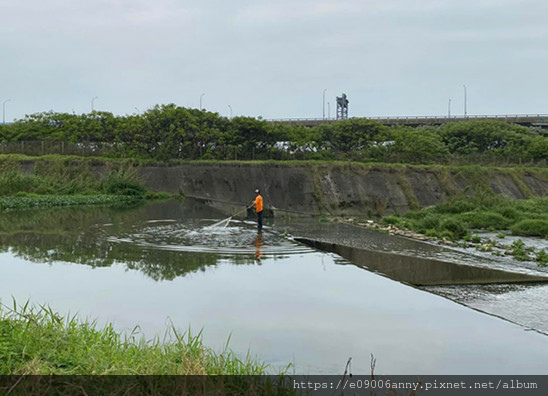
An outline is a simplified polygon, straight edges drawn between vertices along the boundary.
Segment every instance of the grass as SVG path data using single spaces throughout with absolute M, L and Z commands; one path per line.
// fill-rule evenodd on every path
M 102 329 L 98 329 L 95 322 L 82 322 L 74 317 L 64 318 L 46 306 L 32 307 L 27 303 L 18 307 L 14 301 L 13 307 L 2 306 L 0 310 L 0 375 L 28 374 L 33 375 L 100 375 L 104 374 L 127 375 L 141 374 L 146 375 L 256 375 L 265 374 L 267 366 L 250 358 L 249 354 L 242 360 L 228 349 L 228 343 L 220 354 L 203 345 L 201 338 L 201 332 L 194 336 L 189 333 L 181 334 L 173 326 L 168 330 L 172 341 L 162 342 L 158 339 L 146 340 L 139 336 L 136 328 L 129 336 L 124 337 L 109 324 Z
M 486 241 L 483 245 L 480 237 L 471 233 L 475 230 L 480 229 L 492 231 L 511 230 L 513 235 L 548 238 L 548 198 L 536 198 L 524 200 L 512 200 L 504 198 L 486 190 L 478 190 L 473 196 L 460 195 L 452 197 L 442 204 L 416 211 L 411 211 L 402 216 L 388 216 L 381 219 L 382 223 L 414 231 L 433 238 L 456 241 L 463 239 L 465 245 L 469 242 L 482 245 L 476 247 L 480 250 L 498 252 L 493 249 L 493 241 Z M 517 261 L 536 261 L 539 266 L 548 266 L 548 256 L 543 249 L 536 252 L 530 248 L 525 248 L 523 241 L 519 240 L 506 247 L 507 254 L 512 255 Z M 496 237 L 504 238 L 507 234 L 499 232 Z
M 358 170 L 360 167 L 391 168 L 399 169 L 406 168 L 433 170 L 442 171 L 461 170 L 465 172 L 473 172 L 479 169 L 485 170 L 510 171 L 514 170 L 519 172 L 528 171 L 532 171 L 539 177 L 543 176 L 546 177 L 548 171 L 545 167 L 525 166 L 495 166 L 473 165 L 446 165 L 436 164 L 428 165 L 422 164 L 388 163 L 367 161 L 349 163 L 348 161 L 340 160 L 227 160 L 198 160 L 172 159 L 164 161 L 160 161 L 156 159 L 144 158 L 116 158 L 96 156 L 84 156 L 52 154 L 40 156 L 32 156 L 21 154 L 0 154 L 0 163 L 5 161 L 20 162 L 26 161 L 63 162 L 79 162 L 103 165 L 110 164 L 118 164 L 119 166 L 134 167 L 142 165 L 170 166 L 182 164 L 190 164 L 194 165 L 209 164 L 237 164 L 256 165 L 264 164 L 268 165 L 275 164 L 282 166 L 303 165 L 336 165 L 348 167 L 350 165 L 354 167 Z
M 107 164 L 102 164 L 102 171 L 98 172 L 94 167 L 96 161 L 83 161 L 72 158 L 51 158 L 32 161 L 32 171 L 25 170 L 21 156 L 0 156 L 0 211 L 36 208 L 47 208 L 65 206 L 109 204 L 117 204 L 146 199 L 153 200 L 165 200 L 172 197 L 166 193 L 156 193 L 147 191 L 138 175 L 138 169 L 131 162 L 111 162 Z
M 381 221 L 385 224 L 390 224 L 432 236 L 454 240 L 462 239 L 475 229 L 496 230 L 510 230 L 515 235 L 548 237 L 548 198 L 537 198 L 525 200 L 514 200 L 506 199 L 486 191 L 478 191 L 473 196 L 459 195 L 451 198 L 442 204 L 417 211 L 411 211 L 402 216 L 387 216 Z
M 527 220 L 522 220 L 516 223 L 511 226 L 512 233 L 516 235 L 531 236 L 538 236 L 548 238 L 548 220 L 536 219 L 525 219 Z
M 82 322 L 74 317 L 64 318 L 46 306 L 32 307 L 27 303 L 19 307 L 14 300 L 13 307 L 0 306 L 0 376 L 5 374 L 4 380 L 12 379 L 16 387 L 15 379 L 26 379 L 19 388 L 33 388 L 31 394 L 63 394 L 62 387 L 74 393 L 74 385 L 84 392 L 78 394 L 126 394 L 130 389 L 132 395 L 150 395 L 151 385 L 155 390 L 154 394 L 279 395 L 292 395 L 293 390 L 284 385 L 284 372 L 277 378 L 265 377 L 267 365 L 252 359 L 249 354 L 242 359 L 228 349 L 229 340 L 222 352 L 218 353 L 202 344 L 201 332 L 194 336 L 189 333 L 181 334 L 172 325 L 169 331 L 170 341 L 161 342 L 158 338 L 147 340 L 139 336 L 137 327 L 129 336 L 124 337 L 109 324 L 99 330 L 94 322 Z M 56 377 L 47 377 L 42 381 L 28 381 L 38 375 L 43 376 L 60 375 L 62 380 L 55 383 L 47 380 Z M 106 377 L 84 377 L 91 375 L 109 375 Z M 199 377 L 169 377 L 182 375 Z M 144 374 L 151 377 L 136 377 Z M 116 388 L 120 393 L 113 392 Z

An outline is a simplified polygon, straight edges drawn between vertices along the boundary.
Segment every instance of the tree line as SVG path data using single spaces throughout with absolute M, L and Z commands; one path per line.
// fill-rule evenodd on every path
M 0 141 L 5 142 L 26 142 L 31 141 L 64 142 L 90 147 L 100 145 L 105 149 L 104 154 L 112 157 L 154 159 L 163 161 L 175 159 L 186 160 L 208 159 L 213 160 L 337 160 L 414 163 L 421 164 L 462 162 L 467 163 L 490 162 L 494 164 L 522 162 L 545 163 L 548 156 L 548 136 L 539 129 L 520 126 L 500 121 L 474 120 L 422 127 L 386 126 L 364 118 L 343 120 L 314 127 L 297 126 L 265 121 L 259 118 L 243 117 L 225 118 L 216 113 L 168 104 L 156 106 L 139 115 L 116 116 L 111 113 L 96 111 L 82 115 L 64 113 L 48 112 L 32 114 L 11 124 L 0 125 Z

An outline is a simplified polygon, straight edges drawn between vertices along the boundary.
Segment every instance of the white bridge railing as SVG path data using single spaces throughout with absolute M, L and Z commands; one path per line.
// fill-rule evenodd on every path
M 351 117 L 348 119 L 366 119 L 382 121 L 390 121 L 407 120 L 412 121 L 429 120 L 433 121 L 442 120 L 455 120 L 478 119 L 520 120 L 525 121 L 527 120 L 544 122 L 545 118 L 548 123 L 548 114 L 509 114 L 505 115 L 471 115 L 463 116 L 465 115 L 445 116 L 393 116 L 373 117 L 369 116 L 359 117 Z M 329 121 L 338 121 L 334 118 L 283 118 L 279 119 L 268 119 L 265 121 L 274 122 L 305 122 L 312 121 L 316 122 Z

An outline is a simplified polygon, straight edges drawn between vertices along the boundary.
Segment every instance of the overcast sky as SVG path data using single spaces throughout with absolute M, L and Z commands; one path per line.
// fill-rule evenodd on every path
M 48 111 L 84 113 L 90 111 L 93 97 L 95 109 L 121 114 L 142 112 L 156 104 L 174 103 L 181 106 L 199 108 L 201 94 L 204 108 L 228 116 L 232 107 L 233 115 L 260 116 L 268 118 L 323 117 L 323 93 L 326 88 L 325 114 L 335 115 L 335 97 L 345 92 L 349 98 L 349 116 L 446 115 L 451 99 L 451 113 L 456 116 L 464 112 L 464 84 L 467 89 L 467 114 L 548 114 L 548 2 L 544 0 L 274 0 L 147 0 L 0 0 L 0 102 L 5 102 L 6 122 L 36 112 Z

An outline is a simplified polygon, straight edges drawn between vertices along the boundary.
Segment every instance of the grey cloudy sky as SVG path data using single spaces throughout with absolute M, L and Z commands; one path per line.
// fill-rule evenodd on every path
M 6 121 L 40 111 L 89 113 L 92 98 L 97 96 L 94 108 L 119 114 L 128 114 L 146 110 L 156 104 L 175 103 L 180 106 L 198 107 L 203 92 L 203 107 L 227 116 L 231 105 L 234 115 L 261 116 L 265 118 L 322 117 L 322 93 L 326 89 L 326 115 L 329 101 L 332 117 L 335 111 L 335 96 L 345 92 L 350 100 L 349 116 L 446 115 L 450 98 L 452 115 L 463 114 L 465 84 L 467 88 L 468 114 L 548 114 L 548 3 L 544 0 L 275 0 L 193 0 L 0 0 L 0 101 L 11 99 L 6 105 Z

